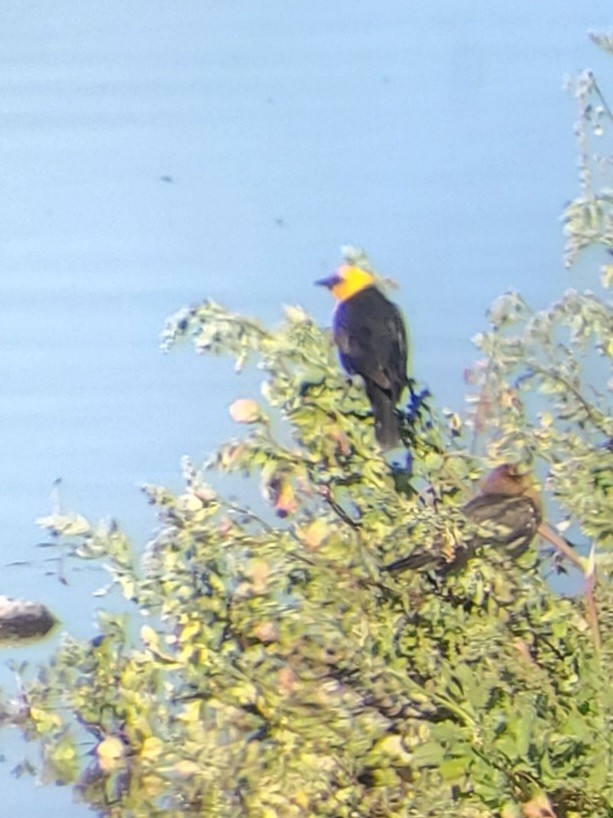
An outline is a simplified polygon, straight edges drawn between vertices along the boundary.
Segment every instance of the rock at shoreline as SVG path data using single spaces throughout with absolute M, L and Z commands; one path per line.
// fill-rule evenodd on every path
M 28 601 L 11 599 L 0 595 L 0 642 L 6 640 L 24 639 L 44 636 L 50 631 L 57 621 L 50 611 L 42 604 Z

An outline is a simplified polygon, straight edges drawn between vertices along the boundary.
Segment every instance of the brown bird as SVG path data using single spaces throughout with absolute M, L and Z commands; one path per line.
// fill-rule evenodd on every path
M 342 265 L 333 275 L 314 283 L 327 287 L 337 302 L 333 318 L 333 332 L 342 365 L 348 374 L 362 375 L 367 396 L 373 410 L 376 438 L 383 449 L 393 449 L 401 443 L 396 412 L 396 406 L 407 383 L 407 337 L 403 317 L 397 306 L 388 300 L 376 286 L 375 277 L 368 271 L 353 265 Z
M 435 570 L 442 577 L 462 567 L 475 553 L 478 548 L 486 546 L 499 549 L 513 558 L 517 558 L 525 552 L 539 530 L 543 519 L 542 501 L 528 474 L 519 474 L 513 465 L 503 464 L 492 471 L 482 484 L 480 492 L 463 507 L 462 511 L 469 521 L 479 527 L 452 556 L 444 554 L 441 541 L 435 542 L 434 547 L 427 551 L 418 551 L 387 566 L 385 570 L 396 573 L 409 569 L 425 568 Z
M 541 498 L 528 474 L 519 474 L 513 465 L 503 464 L 492 471 L 482 484 L 480 492 L 463 507 L 462 511 L 468 520 L 480 528 L 450 556 L 444 552 L 440 539 L 435 542 L 433 548 L 427 551 L 417 551 L 386 566 L 384 570 L 393 573 L 399 573 L 408 569 L 420 569 L 433 570 L 440 576 L 445 576 L 460 569 L 475 553 L 478 548 L 486 546 L 505 551 L 511 558 L 517 558 L 526 551 L 537 534 L 551 544 L 577 568 L 585 578 L 586 618 L 591 628 L 596 649 L 600 650 L 602 642 L 594 596 L 595 576 L 589 562 L 586 566 L 573 550 L 570 544 L 556 533 L 543 519 L 543 507 Z

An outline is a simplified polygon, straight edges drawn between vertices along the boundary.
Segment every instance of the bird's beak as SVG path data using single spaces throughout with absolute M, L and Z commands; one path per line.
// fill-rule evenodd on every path
M 340 283 L 342 279 L 337 274 L 333 274 L 325 278 L 317 280 L 313 284 L 326 287 L 330 289 Z

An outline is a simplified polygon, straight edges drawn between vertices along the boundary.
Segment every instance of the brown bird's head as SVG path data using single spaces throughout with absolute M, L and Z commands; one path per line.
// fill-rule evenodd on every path
M 481 495 L 491 495 L 496 494 L 500 495 L 515 496 L 523 495 L 531 499 L 538 510 L 542 512 L 542 500 L 534 482 L 532 473 L 524 469 L 519 465 L 506 463 L 494 468 L 481 484 Z
M 375 283 L 375 277 L 369 271 L 353 265 L 341 265 L 333 274 L 326 278 L 321 279 L 314 282 L 317 285 L 327 287 L 338 302 L 343 302 Z

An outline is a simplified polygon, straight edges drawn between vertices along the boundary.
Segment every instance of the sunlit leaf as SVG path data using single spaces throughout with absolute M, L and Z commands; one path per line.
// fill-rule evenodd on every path
M 229 412 L 233 422 L 249 424 L 254 423 L 261 419 L 262 415 L 260 408 L 257 402 L 251 399 L 238 399 L 229 407 Z

